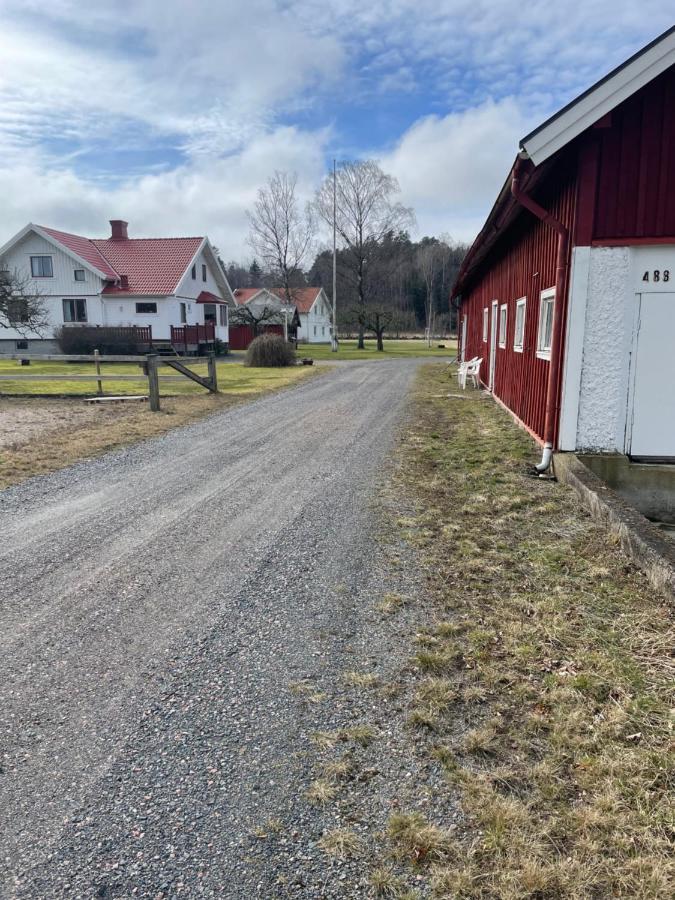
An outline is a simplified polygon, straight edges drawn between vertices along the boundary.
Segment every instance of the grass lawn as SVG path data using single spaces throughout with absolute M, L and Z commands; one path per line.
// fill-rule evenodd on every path
M 18 433 L 16 442 L 0 451 L 0 489 L 32 477 L 66 467 L 74 462 L 163 433 L 173 428 L 253 398 L 294 384 L 304 379 L 321 374 L 319 370 L 307 367 L 275 369 L 256 369 L 228 363 L 218 365 L 220 394 L 212 394 L 185 379 L 185 383 L 176 382 L 160 383 L 162 395 L 160 412 L 150 413 L 146 403 L 96 405 L 94 420 L 82 425 L 68 425 L 68 407 L 73 404 L 82 405 L 79 395 L 94 396 L 95 382 L 0 382 L 0 393 L 23 393 L 25 397 L 0 399 L 0 412 L 14 420 L 13 412 L 17 404 L 30 404 L 31 411 L 56 404 L 66 424 L 23 441 Z M 147 382 L 103 382 L 106 393 L 147 393 Z M 52 367 L 59 371 L 68 368 L 65 363 L 31 364 L 31 370 L 35 372 Z M 43 399 L 30 396 L 30 391 L 42 394 L 72 394 L 72 399 Z M 18 364 L 9 361 L 1 361 L 0 372 Z M 86 370 L 86 365 L 72 368 Z M 165 396 L 169 390 L 176 396 Z M 118 368 L 134 369 L 133 365 Z
M 437 340 L 432 342 L 432 347 L 428 348 L 424 340 L 384 340 L 384 352 L 377 352 L 375 340 L 366 340 L 364 350 L 357 350 L 357 340 L 341 340 L 337 354 L 332 352 L 329 344 L 301 344 L 298 348 L 298 357 L 310 357 L 317 360 L 334 360 L 384 359 L 414 357 L 435 357 L 441 359 L 455 355 L 457 350 L 457 344 L 455 340 Z M 444 344 L 446 349 L 439 349 L 438 344 Z
M 218 362 L 217 367 L 219 389 L 222 393 L 233 396 L 251 396 L 273 388 L 288 385 L 307 375 L 307 369 L 302 367 L 282 369 L 244 367 L 240 362 Z M 90 397 L 96 395 L 96 381 L 22 381 L 0 380 L 0 394 L 68 395 Z M 0 374 L 35 375 L 94 374 L 94 365 L 89 363 L 40 362 L 32 361 L 29 367 L 22 367 L 18 361 L 0 359 Z M 138 381 L 103 381 L 103 394 L 112 395 L 147 394 L 147 378 L 141 374 L 139 366 L 132 363 L 109 363 L 100 365 L 102 374 L 138 375 Z M 205 389 L 166 366 L 160 366 L 159 375 L 179 376 L 180 380 L 174 381 L 160 380 L 160 394 L 168 396 L 204 395 Z M 197 374 L 207 376 L 206 363 L 191 365 Z
M 392 524 L 416 551 L 421 578 L 426 577 L 433 624 L 429 625 L 429 609 L 421 610 L 421 624 L 411 643 L 412 675 L 401 673 L 407 688 L 408 753 L 444 770 L 447 787 L 427 810 L 402 809 L 391 814 L 383 849 L 383 864 L 395 859 L 403 878 L 379 888 L 381 869 L 370 879 L 378 896 L 414 897 L 413 885 L 435 898 L 552 898 L 662 898 L 674 896 L 672 711 L 673 707 L 672 609 L 622 553 L 615 541 L 580 508 L 575 494 L 561 484 L 529 478 L 526 471 L 540 453 L 504 412 L 477 390 L 460 394 L 439 366 L 428 366 L 419 373 L 412 416 L 399 448 L 399 464 L 390 490 L 416 511 Z M 436 824 L 456 804 L 463 814 L 458 828 L 451 831 Z

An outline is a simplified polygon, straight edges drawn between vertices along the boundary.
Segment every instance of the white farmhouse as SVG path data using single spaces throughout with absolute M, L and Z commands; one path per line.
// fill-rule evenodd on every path
M 300 324 L 297 335 L 298 341 L 302 343 L 330 343 L 331 339 L 332 320 L 331 307 L 327 295 L 322 287 L 308 287 L 293 291 L 294 299 L 300 318 Z M 281 296 L 284 292 L 278 288 L 274 291 Z
M 129 239 L 126 221 L 111 220 L 111 236 L 105 239 L 92 239 L 30 223 L 0 249 L 0 264 L 3 270 L 17 271 L 26 276 L 44 299 L 50 324 L 44 334 L 25 333 L 24 329 L 4 329 L 0 334 L 0 353 L 8 354 L 23 350 L 44 353 L 59 352 L 53 335 L 58 328 L 89 326 L 111 329 L 133 329 L 154 347 L 172 346 L 179 351 L 191 352 L 218 341 L 228 344 L 228 304 L 235 303 L 225 274 L 207 237 Z

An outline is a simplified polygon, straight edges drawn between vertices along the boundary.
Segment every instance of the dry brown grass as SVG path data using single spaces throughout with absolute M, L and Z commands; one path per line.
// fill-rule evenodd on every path
M 29 442 L 0 452 L 0 489 L 19 483 L 33 476 L 46 474 L 65 467 L 79 460 L 94 457 L 111 450 L 162 434 L 173 428 L 187 424 L 215 412 L 234 406 L 265 393 L 277 390 L 308 376 L 299 370 L 264 370 L 272 373 L 239 393 L 199 394 L 162 398 L 160 412 L 150 413 L 146 404 L 118 405 L 114 419 L 109 408 L 98 420 L 74 427 L 67 427 L 38 436 Z M 42 401 L 37 398 L 12 402 L 29 403 L 39 405 Z M 83 401 L 69 400 L 75 404 Z
M 415 865 L 426 860 L 434 896 L 442 898 L 655 898 L 675 896 L 673 861 L 673 638 L 671 608 L 623 556 L 615 542 L 580 509 L 575 495 L 559 484 L 528 479 L 525 467 L 538 456 L 529 439 L 494 404 L 477 393 L 455 400 L 447 398 L 447 379 L 440 368 L 426 368 L 419 378 L 415 400 L 415 419 L 403 443 L 397 487 L 420 513 L 397 522 L 431 577 L 428 584 L 440 623 L 417 634 L 416 653 L 417 688 L 409 711 L 412 723 L 432 730 L 426 750 L 448 775 L 448 799 L 457 796 L 465 818 L 453 836 L 415 816 L 395 816 L 388 830 L 392 848 Z
M 358 688 L 370 688 L 374 687 L 379 683 L 379 679 L 377 675 L 373 673 L 353 672 L 347 672 L 343 677 L 346 684 Z
M 338 787 L 334 781 L 323 778 L 313 780 L 305 795 L 312 805 L 325 805 L 335 799 L 338 794 Z
M 340 859 L 356 856 L 361 852 L 363 846 L 361 840 L 357 834 L 352 830 L 344 828 L 337 828 L 325 833 L 318 843 L 320 847 L 324 852 L 328 856 Z

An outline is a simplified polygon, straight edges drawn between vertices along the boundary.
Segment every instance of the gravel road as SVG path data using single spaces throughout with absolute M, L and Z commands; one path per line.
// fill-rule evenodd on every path
M 306 860 L 292 848 L 263 859 L 247 850 L 252 830 L 279 816 L 293 823 L 290 840 L 302 834 L 308 812 L 301 792 L 307 769 L 308 734 L 316 727 L 311 703 L 300 701 L 289 685 L 337 679 L 359 659 L 380 653 L 362 597 L 380 583 L 372 498 L 418 363 L 404 360 L 343 365 L 301 386 L 212 417 L 144 443 L 0 492 L 0 618 L 0 897 L 78 898 L 189 897 L 249 898 L 338 896 L 316 853 Z

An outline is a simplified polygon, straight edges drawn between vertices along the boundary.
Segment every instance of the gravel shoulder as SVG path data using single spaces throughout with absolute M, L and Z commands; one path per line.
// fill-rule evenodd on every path
M 341 710 L 338 689 L 348 671 L 386 673 L 387 666 L 400 666 L 405 640 L 376 613 L 376 604 L 387 591 L 416 589 L 395 571 L 374 503 L 417 361 L 346 365 L 290 391 L 231 410 L 135 446 L 0 492 L 1 564 L 9 576 L 1 583 L 0 680 L 0 895 L 8 897 L 300 897 L 368 896 L 363 869 L 346 863 L 338 872 L 318 847 L 319 838 L 338 820 L 311 806 L 303 795 L 317 762 L 315 731 L 366 723 L 378 736 L 390 726 L 389 708 L 399 710 L 401 698 L 367 693 Z M 363 780 L 385 819 L 393 800 L 378 790 L 373 772 Z M 339 739 L 355 761 L 368 752 L 357 740 Z

